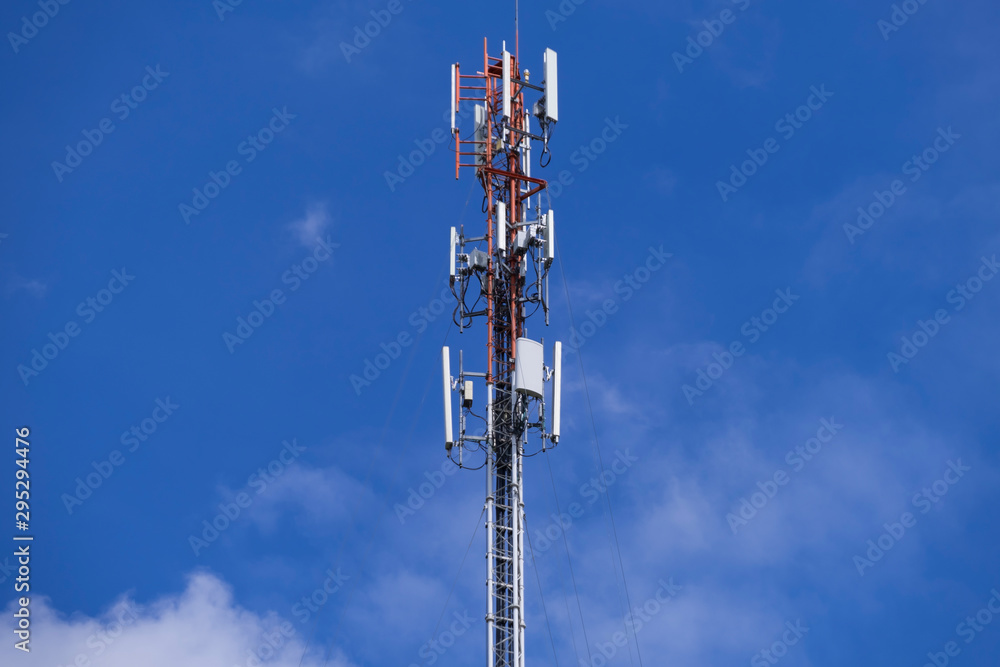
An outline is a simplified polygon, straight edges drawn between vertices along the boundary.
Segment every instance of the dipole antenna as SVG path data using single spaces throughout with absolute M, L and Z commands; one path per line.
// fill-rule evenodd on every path
M 457 375 L 452 375 L 450 348 L 442 348 L 446 454 L 462 468 L 486 469 L 487 589 L 486 627 L 488 667 L 524 667 L 525 644 L 524 573 L 524 515 L 523 457 L 545 452 L 558 444 L 561 427 L 561 342 L 553 344 L 551 366 L 546 366 L 544 342 L 530 337 L 528 322 L 539 310 L 549 324 L 548 274 L 555 258 L 555 217 L 547 196 L 547 181 L 531 175 L 532 145 L 541 142 L 541 159 L 548 155 L 548 142 L 558 118 L 557 53 L 549 48 L 544 53 L 541 85 L 531 82 L 529 70 L 520 70 L 518 4 L 515 0 L 515 54 L 502 49 L 499 56 L 491 56 L 484 38 L 482 69 L 473 74 L 462 74 L 458 63 L 451 66 L 451 124 L 455 147 L 455 177 L 464 169 L 473 171 L 484 191 L 485 230 L 467 236 L 464 228 L 450 230 L 449 247 L 450 284 L 457 303 L 453 318 L 461 333 L 483 322 L 486 335 L 485 367 L 467 371 L 463 353 L 459 352 Z M 470 139 L 462 139 L 456 122 L 462 102 L 473 103 L 473 131 Z M 454 428 L 452 408 L 456 392 L 459 396 L 458 429 Z M 478 404 L 473 395 L 480 392 L 485 396 Z M 537 100 L 528 107 L 529 96 Z

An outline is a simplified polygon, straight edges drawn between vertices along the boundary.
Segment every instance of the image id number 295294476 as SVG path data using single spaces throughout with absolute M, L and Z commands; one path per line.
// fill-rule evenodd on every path
M 30 589 L 30 543 L 33 538 L 27 534 L 30 527 L 30 506 L 29 439 L 30 431 L 28 427 L 16 429 L 15 448 L 15 526 L 18 532 L 13 537 L 15 545 L 14 554 L 17 559 L 18 568 L 13 590 L 18 593 L 28 593 Z M 16 639 L 15 648 L 30 653 L 30 598 L 26 595 L 18 598 L 14 616 L 16 624 L 14 630 Z

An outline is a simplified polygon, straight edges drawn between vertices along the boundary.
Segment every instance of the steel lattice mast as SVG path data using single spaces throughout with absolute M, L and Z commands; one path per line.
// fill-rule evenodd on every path
M 532 430 L 540 437 L 539 452 L 558 443 L 559 431 L 561 343 L 555 343 L 553 368 L 545 367 L 543 344 L 527 337 L 527 319 L 540 308 L 548 325 L 548 271 L 554 259 L 554 213 L 548 205 L 543 212 L 543 195 L 547 199 L 547 181 L 531 176 L 531 142 L 540 142 L 543 166 L 548 155 L 548 139 L 558 116 L 556 52 L 545 50 L 543 85 L 530 83 L 528 70 L 521 72 L 517 55 L 503 49 L 499 57 L 490 57 L 485 38 L 482 71 L 462 75 L 458 64 L 452 66 L 452 126 L 455 144 L 456 179 L 463 167 L 473 169 L 483 189 L 487 228 L 482 236 L 466 237 L 464 230 L 451 229 L 450 276 L 457 303 L 455 320 L 462 332 L 477 318 L 486 317 L 486 369 L 482 372 L 465 371 L 460 352 L 458 377 L 451 377 L 449 348 L 443 349 L 446 448 L 462 467 L 486 468 L 488 485 L 485 512 L 487 519 L 488 606 L 486 620 L 489 667 L 524 667 L 524 503 L 522 465 Z M 475 103 L 475 126 L 471 138 L 463 140 L 454 120 L 462 101 Z M 476 415 L 472 387 L 482 381 L 486 391 L 485 415 Z M 455 439 L 452 429 L 452 392 L 460 393 L 459 434 Z M 545 381 L 551 381 L 552 406 L 550 424 L 546 428 Z M 476 420 L 483 420 L 482 435 L 471 434 Z M 525 101 L 529 94 L 540 98 L 530 110 Z M 539 130 L 532 132 L 532 117 L 536 120 Z

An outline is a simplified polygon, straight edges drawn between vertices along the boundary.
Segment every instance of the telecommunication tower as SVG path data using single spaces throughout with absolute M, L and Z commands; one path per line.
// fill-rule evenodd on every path
M 540 165 L 548 165 L 550 135 L 558 119 L 557 54 L 549 48 L 543 53 L 543 74 L 538 84 L 531 82 L 529 70 L 521 70 L 516 42 L 513 55 L 503 47 L 498 58 L 490 55 L 484 38 L 482 69 L 473 74 L 463 74 L 458 63 L 451 66 L 451 123 L 455 146 L 455 179 L 463 168 L 472 169 L 484 190 L 485 232 L 467 237 L 464 228 L 450 228 L 450 281 L 457 303 L 454 319 L 461 332 L 485 317 L 486 333 L 485 370 L 467 371 L 460 351 L 457 376 L 452 377 L 450 349 L 442 348 L 446 453 L 463 468 L 487 470 L 486 506 L 488 594 L 486 621 L 488 667 L 524 667 L 524 504 L 522 460 L 557 445 L 560 437 L 561 343 L 554 343 L 551 367 L 545 365 L 543 342 L 528 337 L 527 320 L 540 309 L 549 325 L 548 272 L 555 258 L 555 220 L 545 180 L 531 176 L 532 143 L 540 144 Z M 462 140 L 455 121 L 460 104 L 474 103 L 472 136 Z M 457 438 L 453 427 L 452 404 L 454 392 L 460 397 Z M 479 405 L 472 399 L 476 384 L 485 389 L 485 402 Z M 540 438 L 536 446 L 528 439 L 532 434 Z M 546 393 L 552 395 L 547 411 Z

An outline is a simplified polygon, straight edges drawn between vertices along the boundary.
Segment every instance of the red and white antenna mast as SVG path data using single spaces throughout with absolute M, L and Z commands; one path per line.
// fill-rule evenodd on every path
M 545 180 L 531 176 L 531 143 L 540 143 L 540 166 L 548 165 L 550 133 L 558 120 L 557 55 L 551 48 L 544 52 L 541 85 L 529 82 L 529 71 L 520 69 L 517 42 L 514 55 L 503 48 L 497 58 L 490 55 L 484 38 L 482 69 L 474 74 L 462 74 L 458 63 L 451 67 L 452 128 L 455 144 L 455 179 L 463 168 L 472 169 L 484 191 L 485 229 L 481 235 L 466 236 L 463 229 L 450 228 L 450 282 L 457 301 L 455 320 L 461 332 L 473 326 L 477 319 L 486 318 L 486 369 L 466 372 L 460 351 L 458 375 L 452 377 L 450 349 L 443 349 L 446 452 L 462 467 L 487 470 L 488 486 L 485 511 L 487 519 L 488 604 L 486 618 L 489 667 L 524 667 L 524 507 L 522 458 L 549 449 L 560 441 L 561 343 L 555 342 L 551 367 L 545 365 L 543 342 L 528 337 L 528 319 L 540 309 L 548 325 L 548 273 L 555 257 L 554 217 Z M 470 138 L 462 139 L 455 121 L 461 103 L 474 104 L 474 130 Z M 459 433 L 453 431 L 452 404 L 454 391 L 460 393 Z M 474 403 L 473 392 L 478 383 L 485 389 L 485 405 Z M 540 439 L 536 445 L 528 441 L 532 433 Z M 529 108 L 527 97 L 537 100 Z

